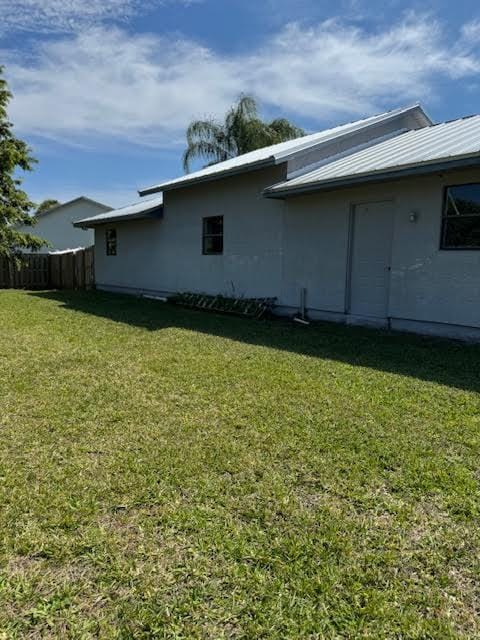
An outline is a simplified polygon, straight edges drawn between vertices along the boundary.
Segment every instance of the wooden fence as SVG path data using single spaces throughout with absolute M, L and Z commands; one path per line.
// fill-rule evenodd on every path
M 0 258 L 0 288 L 31 289 L 89 289 L 93 287 L 95 279 L 94 272 L 94 257 L 93 246 L 86 249 L 64 253 L 50 254 L 24 254 L 19 268 L 12 259 Z

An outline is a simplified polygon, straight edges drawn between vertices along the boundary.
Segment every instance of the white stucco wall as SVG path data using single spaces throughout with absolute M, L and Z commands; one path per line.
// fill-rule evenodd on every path
M 373 201 L 392 200 L 394 221 L 388 315 L 397 322 L 443 323 L 480 329 L 480 251 L 441 251 L 439 247 L 443 190 L 446 185 L 480 181 L 480 170 L 472 170 L 313 194 L 283 201 L 265 199 L 260 195 L 263 188 L 282 178 L 285 168 L 278 167 L 166 193 L 164 219 L 160 221 L 140 221 L 117 224 L 118 255 L 110 257 L 105 255 L 105 227 L 96 231 L 96 270 L 98 287 L 116 290 L 146 290 L 158 292 L 197 291 L 252 296 L 276 296 L 285 310 L 298 308 L 301 287 L 307 289 L 307 306 L 321 317 L 345 318 L 349 222 L 350 211 L 355 204 Z M 202 216 L 224 215 L 224 256 L 202 256 Z M 411 211 L 418 211 L 418 221 L 412 224 L 409 219 Z
M 282 287 L 280 299 L 281 304 L 298 308 L 301 288 L 307 289 L 307 307 L 329 312 L 344 312 L 349 216 L 349 207 L 345 205 L 345 195 L 341 193 L 332 193 L 326 197 L 303 197 L 285 201 Z
M 279 296 L 281 285 L 281 248 L 283 203 L 265 199 L 261 194 L 265 184 L 283 179 L 285 168 L 277 167 L 234 177 L 215 183 L 210 183 L 165 193 L 164 219 L 126 222 L 117 225 L 117 256 L 105 256 L 105 226 L 96 231 L 95 252 L 97 285 L 167 292 L 187 291 L 255 296 Z M 202 218 L 217 215 L 224 215 L 224 255 L 202 255 Z
M 325 311 L 344 312 L 348 257 L 348 224 L 349 214 L 355 204 L 373 201 L 392 200 L 394 215 L 389 301 L 389 317 L 408 320 L 455 324 L 480 328 L 480 251 L 464 250 L 440 251 L 440 238 L 444 186 L 480 181 L 480 170 L 463 170 L 444 174 L 314 194 L 286 200 L 285 221 L 284 267 L 282 300 L 285 305 L 298 305 L 299 287 L 307 287 L 309 307 Z M 412 211 L 418 212 L 418 220 L 413 224 L 409 218 Z
M 87 200 L 77 200 L 54 209 L 39 216 L 35 225 L 31 227 L 23 226 L 17 227 L 20 231 L 32 234 L 48 241 L 51 245 L 43 248 L 39 251 L 44 253 L 54 250 L 61 250 L 92 246 L 94 242 L 94 232 L 90 229 L 86 230 L 73 227 L 72 223 L 80 219 L 104 213 L 108 208 Z

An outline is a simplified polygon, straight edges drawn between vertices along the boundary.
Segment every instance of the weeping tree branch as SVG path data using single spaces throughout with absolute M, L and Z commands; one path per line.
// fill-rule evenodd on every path
M 241 95 L 237 103 L 230 108 L 226 114 L 223 123 L 212 119 L 193 121 L 186 130 L 187 148 L 183 155 L 183 164 L 185 172 L 189 173 L 192 163 L 196 160 L 205 160 L 208 166 L 260 148 L 302 136 L 305 132 L 285 119 L 276 119 L 269 123 L 262 121 L 258 116 L 257 104 L 253 97 L 246 95 Z

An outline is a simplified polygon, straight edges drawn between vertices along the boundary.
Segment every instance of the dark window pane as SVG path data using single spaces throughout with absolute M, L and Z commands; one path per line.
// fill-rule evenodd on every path
M 204 219 L 204 235 L 217 234 L 223 234 L 223 216 L 215 216 L 217 217 L 212 217 Z
M 480 248 L 480 216 L 475 215 L 473 216 L 460 216 L 444 219 L 443 240 L 443 248 Z
M 466 185 L 460 185 L 447 188 L 447 198 L 445 216 L 451 216 L 474 215 L 480 215 L 480 184 L 470 184 Z
M 203 219 L 203 254 L 219 254 L 223 253 L 223 216 L 214 216 Z
M 116 229 L 106 229 L 106 254 L 109 256 L 116 256 L 117 252 L 117 240 Z
M 223 236 L 205 236 L 204 239 L 204 254 L 221 254 L 223 251 Z

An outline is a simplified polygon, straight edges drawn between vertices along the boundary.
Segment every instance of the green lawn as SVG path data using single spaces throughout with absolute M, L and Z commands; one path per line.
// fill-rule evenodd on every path
M 217 316 L 109 294 L 0 291 L 0 638 L 176 638 L 306 639 L 311 638 L 480 638 L 480 347 L 330 325 L 299 327 L 283 321 L 254 321 Z

